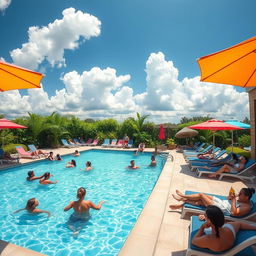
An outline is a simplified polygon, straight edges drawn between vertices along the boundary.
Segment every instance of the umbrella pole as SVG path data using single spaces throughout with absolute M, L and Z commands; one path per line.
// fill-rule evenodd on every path
M 233 129 L 232 131 L 232 153 L 233 151 Z

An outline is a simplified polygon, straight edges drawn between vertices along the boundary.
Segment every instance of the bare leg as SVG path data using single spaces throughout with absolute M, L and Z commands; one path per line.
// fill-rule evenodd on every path
M 170 205 L 169 206 L 172 210 L 176 210 L 182 208 L 184 204 L 183 202 L 182 204 Z
M 180 197 L 184 199 L 183 201 L 191 200 L 195 201 L 202 200 L 207 201 L 212 200 L 213 197 L 202 193 L 199 193 L 190 195 L 186 195 L 182 194 L 179 190 L 176 190 L 176 194 L 180 196 Z
M 220 174 L 224 172 L 230 172 L 231 167 L 230 166 L 225 164 L 224 166 L 219 169 L 219 170 L 214 173 L 209 175 L 210 178 L 214 178 L 218 176 Z

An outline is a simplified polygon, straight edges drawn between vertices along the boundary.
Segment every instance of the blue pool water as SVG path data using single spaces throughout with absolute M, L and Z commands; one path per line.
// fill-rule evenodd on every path
M 81 153 L 80 157 L 65 156 L 63 161 L 49 162 L 48 160 L 6 170 L 0 172 L 1 186 L 0 223 L 0 239 L 52 256 L 94 256 L 98 255 L 105 256 L 117 255 L 143 208 L 158 178 L 164 164 L 162 158 L 158 157 L 158 167 L 146 167 L 150 162 L 151 154 L 145 153 L 138 156 L 133 156 L 132 152 L 91 150 Z M 86 199 L 98 204 L 102 200 L 106 201 L 100 211 L 91 210 L 92 217 L 86 224 L 77 237 L 72 236 L 72 231 L 68 228 L 67 222 L 73 210 L 64 213 L 63 208 L 71 201 L 76 199 L 76 190 L 82 186 L 87 189 Z M 54 215 L 48 219 L 47 214 L 31 215 L 23 211 L 12 214 L 17 209 L 24 208 L 27 200 L 34 197 L 38 198 L 40 203 L 38 208 L 50 211 Z M 26 177 L 29 170 L 34 170 L 38 176 L 49 170 L 54 175 L 51 180 L 60 180 L 57 184 L 45 186 L 39 184 L 38 180 L 31 182 L 26 181 Z M 125 168 L 133 158 L 141 169 L 130 171 Z M 94 168 L 91 172 L 84 172 L 79 169 L 84 167 L 87 160 L 91 161 Z M 73 158 L 77 161 L 77 168 L 65 168 L 65 163 Z

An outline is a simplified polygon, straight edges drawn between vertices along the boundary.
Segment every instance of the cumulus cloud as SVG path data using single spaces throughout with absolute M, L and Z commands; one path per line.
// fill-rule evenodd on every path
M 179 74 L 172 61 L 166 61 L 163 53 L 151 53 L 146 63 L 145 71 L 147 75 L 146 80 L 147 85 L 146 91 L 140 94 L 134 94 L 133 89 L 128 85 L 131 78 L 130 74 L 122 75 L 117 75 L 117 71 L 113 68 L 102 69 L 96 66 L 90 70 L 79 73 L 76 71 L 65 73 L 61 78 L 64 88 L 56 91 L 54 95 L 50 97 L 44 89 L 32 89 L 28 90 L 28 95 L 22 97 L 18 91 L 5 92 L 0 94 L 0 102 L 5 102 L 8 108 L 0 105 L 0 112 L 9 115 L 10 113 L 14 116 L 23 115 L 30 111 L 42 114 L 49 114 L 54 111 L 64 114 L 72 114 L 82 118 L 94 118 L 99 119 L 112 117 L 121 120 L 134 115 L 137 111 L 143 114 L 150 114 L 151 120 L 157 123 L 164 122 L 178 122 L 184 116 L 188 117 L 205 115 L 209 115 L 215 118 L 222 119 L 226 119 L 235 118 L 240 120 L 249 115 L 248 96 L 247 92 L 238 92 L 234 86 L 205 83 L 200 82 L 198 77 L 179 79 Z
M 3 12 L 6 10 L 11 3 L 11 0 L 0 0 L 0 11 Z
M 51 66 L 56 66 L 60 67 L 65 66 L 64 50 L 74 50 L 78 48 L 80 43 L 90 39 L 92 37 L 96 37 L 100 35 L 101 22 L 98 18 L 87 13 L 83 13 L 82 11 L 77 11 L 73 8 L 69 8 L 62 11 L 63 17 L 62 19 L 58 19 L 44 27 L 33 26 L 28 29 L 28 42 L 24 43 L 21 48 L 14 49 L 10 53 L 14 63 L 21 66 L 32 69 L 37 69 L 40 64 L 45 60 L 49 62 Z

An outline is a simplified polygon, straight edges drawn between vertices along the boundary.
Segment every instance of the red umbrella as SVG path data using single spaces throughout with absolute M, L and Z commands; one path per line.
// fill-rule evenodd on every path
M 10 121 L 11 120 L 4 119 L 0 119 L 0 129 L 16 129 L 23 128 L 27 128 L 27 127 L 20 125 Z
M 189 128 L 194 129 L 201 129 L 217 131 L 220 130 L 235 130 L 244 129 L 237 126 L 226 123 L 224 121 L 213 119 L 212 119 L 205 122 L 198 124 L 190 126 L 189 127 Z M 214 138 L 214 134 L 213 137 L 213 144 L 215 144 Z
M 165 134 L 163 125 L 161 123 L 159 133 L 159 138 L 160 140 L 164 140 L 165 138 Z
M 0 119 L 0 129 L 13 129 L 28 128 L 25 126 L 23 126 L 10 121 L 11 120 L 4 119 Z M 4 137 L 2 137 L 2 146 L 4 143 Z

